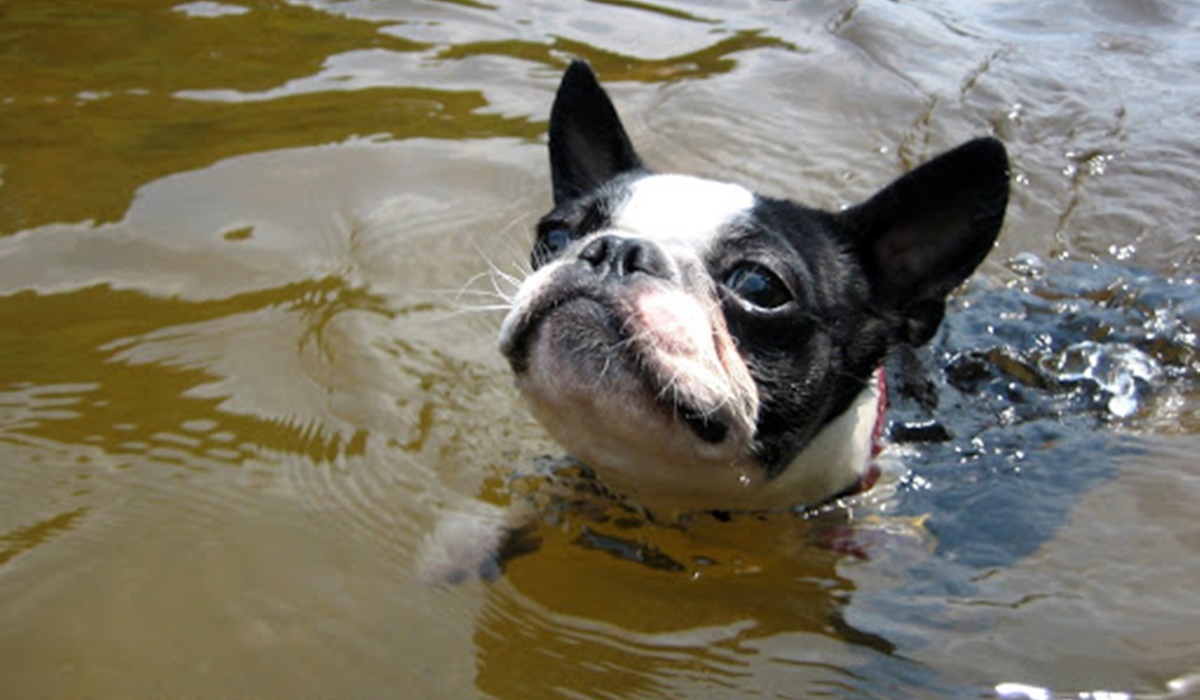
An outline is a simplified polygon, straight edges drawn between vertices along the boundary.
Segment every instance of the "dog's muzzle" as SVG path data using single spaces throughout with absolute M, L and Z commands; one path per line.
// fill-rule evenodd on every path
M 609 463 L 624 471 L 643 458 L 647 462 L 721 459 L 736 461 L 746 457 L 754 435 L 758 391 L 729 333 L 708 276 L 688 284 L 689 262 L 676 260 L 654 242 L 605 233 L 580 242 L 564 256 L 542 267 L 524 283 L 501 330 L 500 346 L 517 376 L 517 384 L 537 417 L 564 446 L 591 467 L 603 470 Z

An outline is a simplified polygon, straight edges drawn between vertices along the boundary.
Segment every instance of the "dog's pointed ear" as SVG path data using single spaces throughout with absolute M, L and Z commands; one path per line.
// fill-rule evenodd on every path
M 643 167 L 610 99 L 601 86 L 595 74 L 586 62 L 575 60 L 567 68 L 557 92 L 550 119 L 549 144 L 554 201 L 556 205 L 590 191 L 617 175 Z
M 964 144 L 928 162 L 896 180 L 867 201 L 837 215 L 848 230 L 870 284 L 873 304 L 881 313 L 897 321 L 897 339 L 919 346 L 931 338 L 944 316 L 946 295 L 966 280 L 992 249 L 1002 224 L 1009 191 L 1008 161 L 1004 146 L 994 138 L 981 138 Z

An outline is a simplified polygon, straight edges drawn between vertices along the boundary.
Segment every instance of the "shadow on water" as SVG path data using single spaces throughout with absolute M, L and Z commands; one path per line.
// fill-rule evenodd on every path
M 836 536 L 846 521 L 817 522 L 786 513 L 726 517 L 699 515 L 682 524 L 659 524 L 618 503 L 587 477 L 571 471 L 554 476 L 557 494 L 537 499 L 539 522 L 523 533 L 525 550 L 507 564 L 502 578 L 490 585 L 475 633 L 479 688 L 492 696 L 508 698 L 650 694 L 657 697 L 685 691 L 693 683 L 732 690 L 761 667 L 760 646 L 787 636 L 805 648 L 807 657 L 792 660 L 793 682 L 856 683 L 845 662 L 854 656 L 885 664 L 895 648 L 887 638 L 854 628 L 841 616 L 841 607 L 853 592 L 853 583 L 836 573 L 840 553 L 821 544 Z

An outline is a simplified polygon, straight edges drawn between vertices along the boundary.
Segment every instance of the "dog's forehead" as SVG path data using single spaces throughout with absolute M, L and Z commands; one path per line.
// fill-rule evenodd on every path
M 755 205 L 756 198 L 753 192 L 739 185 L 684 175 L 651 175 L 636 180 L 628 185 L 626 195 L 612 213 L 611 223 L 614 228 L 665 244 L 687 245 L 699 252 L 708 250 L 729 225 L 748 215 Z

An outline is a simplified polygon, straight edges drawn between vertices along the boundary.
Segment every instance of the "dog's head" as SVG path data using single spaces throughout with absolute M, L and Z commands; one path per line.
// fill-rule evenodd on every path
M 1008 197 L 1007 159 L 1002 144 L 992 139 L 974 140 L 906 174 L 861 205 L 834 214 L 757 194 L 736 184 L 649 171 L 634 150 L 612 104 L 587 64 L 574 62 L 564 76 L 551 113 L 550 148 L 554 209 L 539 221 L 532 257 L 535 272 L 523 283 L 501 330 L 500 345 L 534 414 L 559 442 L 607 481 L 651 509 L 738 509 L 813 504 L 853 487 L 867 468 L 881 400 L 877 370 L 891 345 L 926 343 L 942 320 L 946 296 L 972 273 L 995 243 Z

